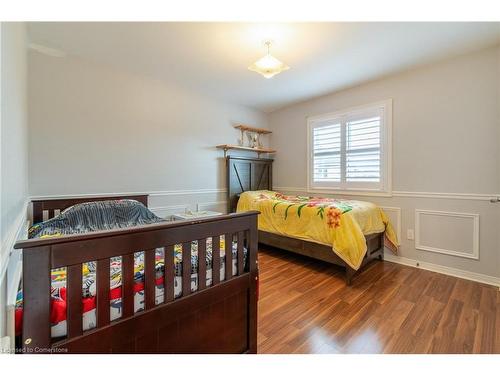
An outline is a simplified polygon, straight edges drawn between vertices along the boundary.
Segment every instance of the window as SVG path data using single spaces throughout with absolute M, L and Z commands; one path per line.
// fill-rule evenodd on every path
M 355 194 L 362 193 L 391 194 L 391 154 L 391 128 L 392 102 L 388 100 L 383 102 L 325 115 L 308 118 L 308 125 L 309 138 L 308 147 L 309 183 L 308 190 L 317 191 L 331 191 Z

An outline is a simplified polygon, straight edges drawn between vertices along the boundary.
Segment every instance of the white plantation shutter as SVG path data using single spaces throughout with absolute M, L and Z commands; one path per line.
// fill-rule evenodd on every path
M 313 175 L 314 181 L 336 181 L 340 182 L 341 178 L 341 126 L 340 122 L 316 127 L 313 130 L 313 151 L 314 155 L 313 170 Z
M 386 114 L 391 107 L 391 102 L 387 101 L 381 104 L 358 108 L 354 111 L 338 112 L 334 114 L 322 116 L 308 121 L 310 139 L 308 156 L 310 169 L 309 182 L 311 188 L 326 189 L 331 188 L 349 190 L 365 190 L 388 191 L 390 177 L 387 165 L 389 158 L 385 151 L 390 150 L 390 133 L 387 129 Z
M 346 122 L 346 172 L 345 170 L 346 181 L 363 182 L 380 182 L 380 169 L 381 165 L 380 161 L 381 147 L 381 116 L 364 118 L 356 121 L 350 121 Z

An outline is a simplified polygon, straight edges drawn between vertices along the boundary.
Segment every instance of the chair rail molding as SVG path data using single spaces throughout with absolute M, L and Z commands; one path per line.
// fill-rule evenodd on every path
M 472 200 L 489 201 L 493 198 L 500 197 L 500 193 L 485 194 L 479 193 L 455 193 L 433 192 L 421 192 L 399 191 L 393 191 L 393 196 L 396 197 L 422 198 L 452 199 L 465 200 Z
M 384 197 L 421 198 L 449 199 L 468 200 L 472 200 L 489 201 L 495 198 L 500 198 L 500 193 L 493 193 L 489 194 L 479 193 L 456 193 L 434 192 L 403 191 L 393 190 L 391 196 L 386 196 L 365 191 L 357 191 L 349 192 L 349 195 Z M 303 192 L 308 192 L 307 188 L 303 187 L 295 187 L 277 186 L 273 189 L 280 191 Z M 329 194 L 346 195 L 346 192 L 337 192 L 333 191 L 326 191 L 322 194 Z M 314 191 L 313 193 L 319 194 L 321 191 Z
M 144 194 L 148 194 L 150 196 L 166 196 L 189 195 L 212 194 L 223 193 L 227 193 L 227 189 L 223 188 L 216 188 L 212 189 L 204 189 L 182 190 L 151 191 L 127 192 L 115 192 L 109 193 L 105 192 L 97 193 L 71 194 L 40 195 L 37 195 L 29 197 L 29 200 L 40 199 L 58 199 L 81 198 L 91 197 L 108 196 L 136 195 Z

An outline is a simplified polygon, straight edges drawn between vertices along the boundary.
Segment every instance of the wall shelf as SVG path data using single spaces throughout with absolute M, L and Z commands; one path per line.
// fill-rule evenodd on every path
M 250 132 L 261 134 L 269 134 L 273 132 L 267 129 L 253 127 L 241 124 L 239 125 L 234 126 L 234 128 L 238 129 L 243 132 L 247 131 Z
M 240 131 L 240 138 L 238 142 L 238 145 L 226 144 L 217 145 L 216 148 L 224 150 L 224 157 L 226 157 L 229 150 L 234 150 L 254 152 L 257 153 L 258 157 L 262 154 L 272 154 L 276 152 L 275 150 L 268 148 L 264 147 L 261 143 L 260 136 L 270 134 L 273 132 L 267 129 L 254 127 L 242 124 L 237 124 L 233 127 Z M 248 137 L 248 143 L 245 142 L 245 136 Z
M 224 150 L 224 157 L 226 157 L 228 151 L 231 150 L 237 150 L 244 151 L 257 152 L 259 158 L 261 154 L 271 154 L 276 152 L 277 151 L 271 149 L 265 148 L 254 148 L 246 146 L 233 145 L 227 144 L 223 144 L 221 145 L 217 145 L 216 148 Z

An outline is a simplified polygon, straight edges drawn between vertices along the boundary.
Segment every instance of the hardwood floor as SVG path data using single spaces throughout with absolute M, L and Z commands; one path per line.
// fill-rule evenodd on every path
M 258 327 L 258 353 L 500 353 L 500 292 L 495 287 L 393 263 L 376 261 L 370 264 L 360 275 L 355 278 L 351 287 L 345 285 L 342 270 L 326 263 L 276 249 L 261 247 L 259 254 L 260 288 Z

